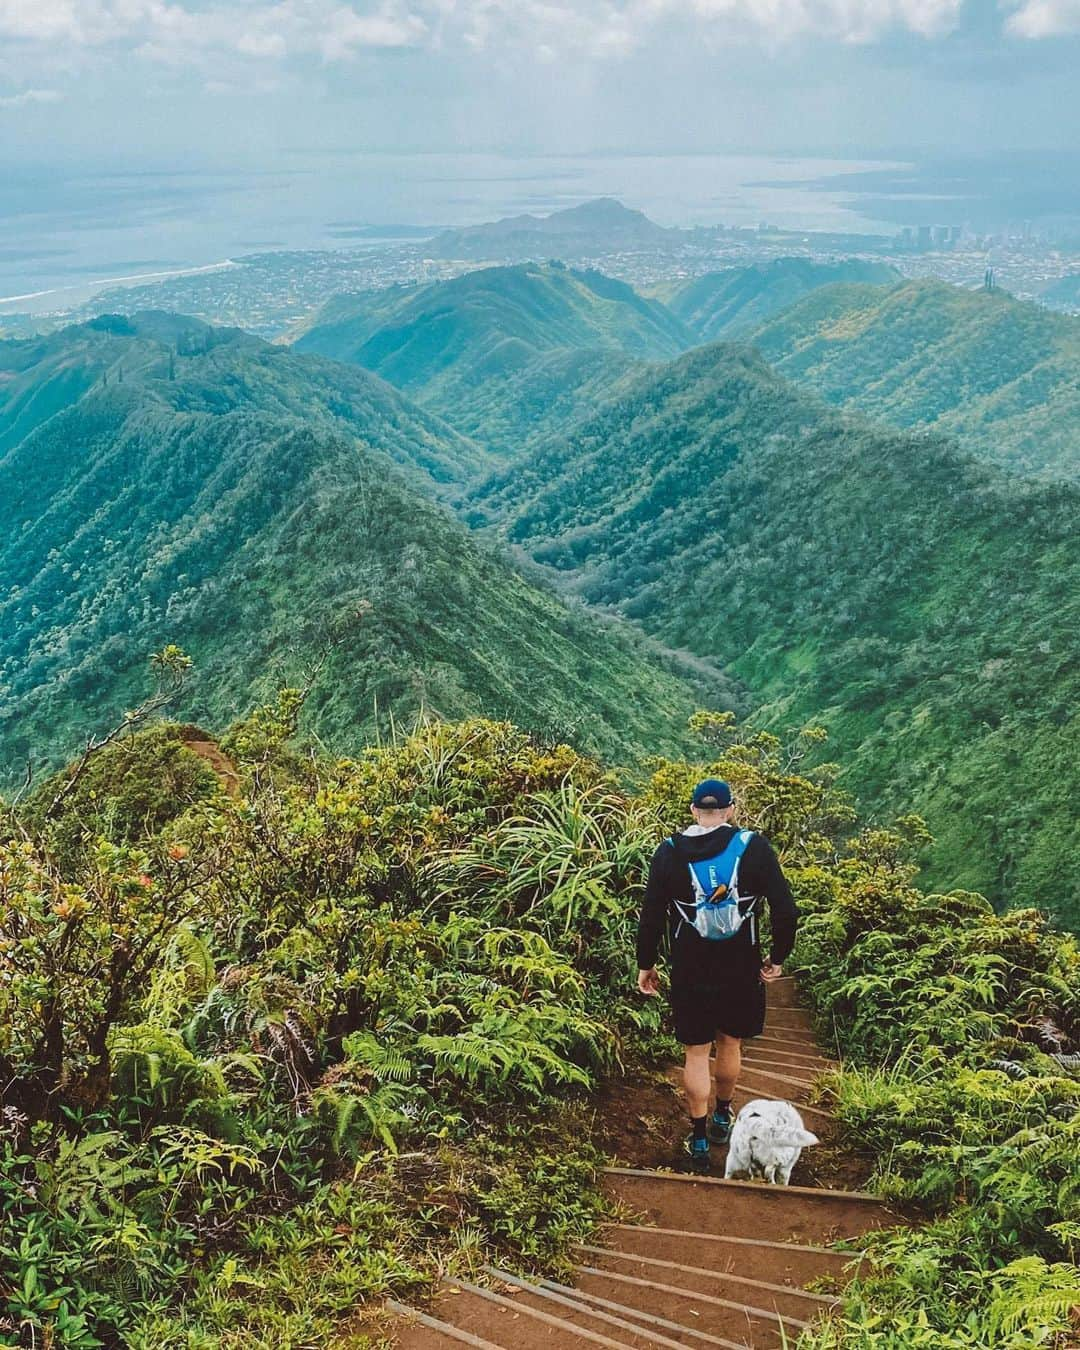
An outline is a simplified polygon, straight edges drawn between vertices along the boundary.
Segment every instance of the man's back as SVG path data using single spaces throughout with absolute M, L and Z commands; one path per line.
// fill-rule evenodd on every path
M 760 833 L 740 832 L 732 820 L 734 805 L 729 784 L 709 778 L 696 786 L 690 807 L 696 823 L 661 843 L 652 857 L 637 934 L 638 990 L 649 996 L 660 992 L 656 964 L 666 928 L 670 939 L 670 995 L 676 1037 L 685 1047 L 684 1085 L 693 1129 L 683 1147 L 695 1169 L 708 1169 L 710 1142 L 726 1143 L 731 1129 L 731 1102 L 741 1066 L 741 1040 L 762 1034 L 766 1012 L 765 985 L 780 975 L 794 942 L 798 911 L 772 845 Z M 760 945 L 760 906 L 767 903 L 771 924 L 770 960 L 762 961 Z M 714 1073 L 716 1101 L 711 1124 L 708 1115 Z M 710 1052 L 715 1044 L 715 1066 L 710 1068 Z

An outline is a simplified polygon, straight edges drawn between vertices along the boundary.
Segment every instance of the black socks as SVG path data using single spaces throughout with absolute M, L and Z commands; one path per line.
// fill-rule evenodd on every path
M 730 1121 L 731 1113 L 731 1099 L 724 1101 L 717 1100 L 714 1113 L 715 1117 L 718 1121 Z
M 707 1116 L 703 1116 L 699 1118 L 692 1118 L 693 1134 L 694 1142 L 707 1141 L 708 1136 L 707 1131 Z

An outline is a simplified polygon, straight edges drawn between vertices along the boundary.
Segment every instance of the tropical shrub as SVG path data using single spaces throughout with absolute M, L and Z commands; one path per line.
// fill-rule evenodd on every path
M 283 1345 L 326 1341 L 344 1317 L 389 1291 L 410 1296 L 449 1264 L 465 1270 L 482 1258 L 557 1267 L 565 1246 L 594 1222 L 596 1159 L 574 1102 L 633 1049 L 627 936 L 638 901 L 651 813 L 616 790 L 599 765 L 564 746 L 544 746 L 505 723 L 424 724 L 404 739 L 350 761 L 297 756 L 289 747 L 298 701 L 290 693 L 237 726 L 223 742 L 230 790 L 196 791 L 169 813 L 144 810 L 153 750 L 176 762 L 176 737 L 153 729 L 87 770 L 65 804 L 66 848 L 55 849 L 56 829 L 27 808 L 2 848 L 0 949 L 6 1149 L 0 1181 L 0 1292 L 14 1343 Z
M 844 1052 L 845 1069 L 830 1086 L 851 1149 L 863 1155 L 876 1187 L 930 1220 L 873 1240 L 873 1270 L 850 1288 L 839 1316 L 806 1336 L 806 1347 L 1049 1347 L 1068 1325 L 1077 1256 L 1078 950 L 1031 909 L 997 916 L 978 895 L 923 896 L 908 858 L 927 838 L 916 818 L 840 840 L 852 817 L 829 768 L 802 769 L 820 734 L 809 728 L 788 747 L 766 733 L 743 739 L 726 715 L 699 715 L 700 763 L 654 761 L 640 791 L 567 746 L 543 744 L 503 722 L 431 723 L 349 761 L 293 749 L 298 697 L 288 692 L 222 739 L 221 785 L 204 783 L 174 810 L 144 812 L 153 746 L 176 765 L 175 736 L 144 733 L 136 778 L 88 765 L 79 786 L 105 786 L 85 815 L 72 792 L 63 836 L 16 810 L 0 847 L 0 1063 L 5 1088 L 0 1131 L 0 1319 L 10 1345 L 259 1347 L 380 1341 L 371 1313 L 386 1294 L 420 1299 L 442 1273 L 472 1271 L 486 1261 L 563 1275 L 569 1250 L 602 1212 L 587 1098 L 598 1083 L 648 1055 L 670 1053 L 655 1002 L 636 998 L 631 939 L 649 853 L 683 818 L 692 782 L 710 772 L 732 780 L 744 820 L 769 832 L 795 882 L 804 919 L 797 957 L 823 1033 Z
M 931 1222 L 879 1236 L 869 1244 L 877 1268 L 846 1291 L 843 1314 L 824 1330 L 803 1337 L 804 1350 L 854 1346 L 875 1350 L 927 1347 L 1022 1347 L 1063 1344 L 1080 1301 L 1080 1273 L 1075 1264 L 1080 1236 L 1080 1091 L 1076 1057 L 1064 1053 L 1080 1036 L 1080 952 L 1074 939 L 1057 932 L 1032 908 L 996 915 L 983 898 L 966 892 L 926 896 L 915 887 L 911 854 L 926 841 L 922 822 L 908 817 L 893 830 L 866 830 L 850 843 L 833 869 L 808 871 L 799 888 L 803 919 L 796 957 L 823 1036 L 838 1046 L 846 1061 L 830 1088 L 848 1145 L 864 1153 L 874 1189 L 931 1217 Z

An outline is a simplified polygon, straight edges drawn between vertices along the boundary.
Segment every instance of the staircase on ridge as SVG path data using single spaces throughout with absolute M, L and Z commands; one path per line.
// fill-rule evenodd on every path
M 861 1192 L 802 1186 L 779 1187 L 670 1172 L 608 1167 L 607 1191 L 636 1222 L 609 1224 L 597 1242 L 576 1247 L 573 1286 L 542 1279 L 526 1279 L 491 1266 L 481 1271 L 484 1282 L 446 1281 L 427 1313 L 392 1302 L 397 1350 L 582 1350 L 591 1345 L 614 1350 L 679 1347 L 775 1350 L 794 1344 L 804 1326 L 836 1303 L 836 1291 L 858 1268 L 860 1235 L 898 1222 L 878 1198 Z M 794 979 L 783 979 L 770 986 L 766 1034 L 744 1045 L 744 1069 L 734 1106 L 759 1096 L 795 1101 L 811 1129 L 827 1127 L 828 1113 L 805 1103 L 815 1074 L 831 1064 L 816 1045 L 807 1016 L 798 1005 Z M 714 1148 L 713 1169 L 722 1171 L 722 1159 Z

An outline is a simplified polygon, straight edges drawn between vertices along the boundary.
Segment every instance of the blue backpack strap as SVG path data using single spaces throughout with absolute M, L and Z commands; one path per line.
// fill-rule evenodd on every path
M 736 830 L 719 857 L 731 860 L 731 868 L 729 876 L 729 886 L 735 882 L 741 860 L 754 835 L 752 830 Z
M 737 862 L 741 859 L 754 836 L 755 832 L 751 830 L 743 830 L 735 832 L 737 833 L 729 843 L 728 847 L 730 850 L 734 844 L 735 846 L 734 850 Z

